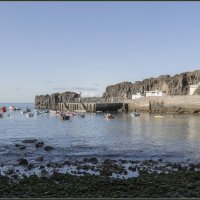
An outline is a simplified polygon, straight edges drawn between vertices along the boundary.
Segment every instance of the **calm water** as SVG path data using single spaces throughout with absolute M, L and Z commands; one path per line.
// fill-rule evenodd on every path
M 200 160 L 200 116 L 184 115 L 175 116 L 165 115 L 165 117 L 157 118 L 149 114 L 143 114 L 139 117 L 133 117 L 129 114 L 116 114 L 117 119 L 108 120 L 104 119 L 103 114 L 86 114 L 85 119 L 78 116 L 74 117 L 69 121 L 63 121 L 56 117 L 49 114 L 44 114 L 28 118 L 19 111 L 12 112 L 8 111 L 0 121 L 0 163 L 9 164 L 15 164 L 17 159 L 21 157 L 26 153 L 26 157 L 33 160 L 40 155 L 44 156 L 45 160 L 58 161 L 70 157 L 76 157 L 96 156 L 100 158 L 123 158 L 136 160 L 147 159 L 156 159 L 161 158 L 168 161 L 185 161 L 189 160 L 195 162 Z M 16 142 L 21 144 L 22 140 L 34 138 L 44 142 L 47 145 L 53 146 L 56 149 L 50 152 L 46 152 L 42 149 L 37 149 L 31 144 L 27 145 L 27 149 L 22 151 L 15 147 Z M 33 110 L 33 104 L 13 104 L 17 107 L 25 109 L 27 105 Z M 0 104 L 0 106 L 9 106 L 12 104 Z M 6 115 L 10 113 L 10 118 Z

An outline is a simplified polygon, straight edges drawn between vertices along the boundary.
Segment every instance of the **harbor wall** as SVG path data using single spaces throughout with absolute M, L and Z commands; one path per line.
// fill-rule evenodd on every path
M 100 111 L 104 112 L 111 111 L 117 111 L 122 108 L 124 106 L 124 110 L 125 109 L 128 109 L 128 106 L 125 106 L 124 105 L 123 103 L 103 103 L 87 102 L 89 103 L 83 102 L 85 103 L 59 103 L 58 105 L 58 109 L 56 110 L 65 111 L 75 111 L 80 110 L 88 112 L 93 112 Z
M 128 105 L 128 111 L 135 111 L 154 112 L 158 112 L 177 113 L 199 113 L 200 111 L 200 96 L 198 95 L 189 96 L 183 95 L 177 96 L 171 96 L 153 97 L 149 97 L 131 100 L 127 100 L 125 101 Z

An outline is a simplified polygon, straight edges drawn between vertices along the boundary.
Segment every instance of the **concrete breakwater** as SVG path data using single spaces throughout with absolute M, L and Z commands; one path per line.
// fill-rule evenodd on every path
M 200 96 L 198 95 L 187 96 L 187 95 L 166 96 L 154 97 L 148 97 L 131 100 L 131 99 L 118 102 L 105 102 L 103 98 L 80 98 L 79 94 L 67 92 L 66 94 L 70 97 L 63 99 L 58 97 L 63 95 L 58 93 L 51 95 L 46 95 L 36 96 L 35 103 L 35 108 L 42 109 L 42 108 L 55 110 L 66 111 L 84 110 L 88 112 L 95 112 L 100 111 L 104 112 L 109 111 L 117 111 L 120 109 L 131 112 L 136 110 L 137 111 L 150 112 L 155 113 L 153 112 L 168 113 L 200 113 Z
M 190 114 L 200 113 L 200 96 L 198 95 L 188 96 L 184 95 L 178 96 L 169 96 L 153 97 L 149 97 L 132 100 L 127 100 L 124 102 L 128 104 L 128 111 L 133 111 L 137 110 L 138 111 L 151 112 L 170 113 L 192 113 Z
M 54 110 L 67 111 L 84 110 L 88 112 L 95 112 L 100 111 L 104 112 L 111 111 L 117 111 L 120 109 L 126 110 L 128 109 L 128 105 L 121 102 L 112 103 L 108 102 L 104 102 L 106 101 L 101 97 L 81 98 L 80 94 L 73 92 L 65 92 L 63 93 L 56 93 L 49 95 L 44 95 L 36 96 L 35 99 L 35 108 L 40 109 L 49 109 Z

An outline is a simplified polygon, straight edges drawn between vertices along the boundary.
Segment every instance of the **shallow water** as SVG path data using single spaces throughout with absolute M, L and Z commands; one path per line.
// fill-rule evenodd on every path
M 115 119 L 108 120 L 103 118 L 103 113 L 93 114 L 86 114 L 85 119 L 78 115 L 68 121 L 63 121 L 56 117 L 49 114 L 44 114 L 28 118 L 19 111 L 8 111 L 0 121 L 0 164 L 16 164 L 18 159 L 25 156 L 30 161 L 41 155 L 44 156 L 44 161 L 61 161 L 70 157 L 79 158 L 95 156 L 101 158 L 110 158 L 115 159 L 120 158 L 136 160 L 153 159 L 161 158 L 167 161 L 186 161 L 199 162 L 200 156 L 200 116 L 196 115 L 179 115 L 174 117 L 169 115 L 158 118 L 146 113 L 138 117 L 133 117 L 129 114 L 123 113 L 117 113 Z M 45 145 L 54 146 L 54 150 L 47 152 L 42 148 L 36 149 L 34 144 L 24 144 L 28 147 L 24 150 L 18 149 L 15 144 L 21 144 L 23 139 L 35 138 L 40 141 L 44 141 Z M 13 104 L 14 105 L 23 109 L 27 106 L 33 110 L 33 104 Z M 0 107 L 4 105 L 9 106 L 12 104 L 0 104 Z M 6 115 L 10 112 L 10 117 Z

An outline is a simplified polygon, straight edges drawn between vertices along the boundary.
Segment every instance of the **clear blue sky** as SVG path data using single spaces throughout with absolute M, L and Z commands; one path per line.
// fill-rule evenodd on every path
M 200 68 L 200 2 L 0 2 L 0 67 L 1 71 L 0 86 L 0 102 L 34 102 L 34 96 L 37 94 L 49 94 L 57 92 L 72 91 L 80 92 L 84 95 L 102 95 L 108 85 L 126 81 L 134 82 L 140 80 L 165 74 L 174 75 L 186 71 L 192 71 Z

